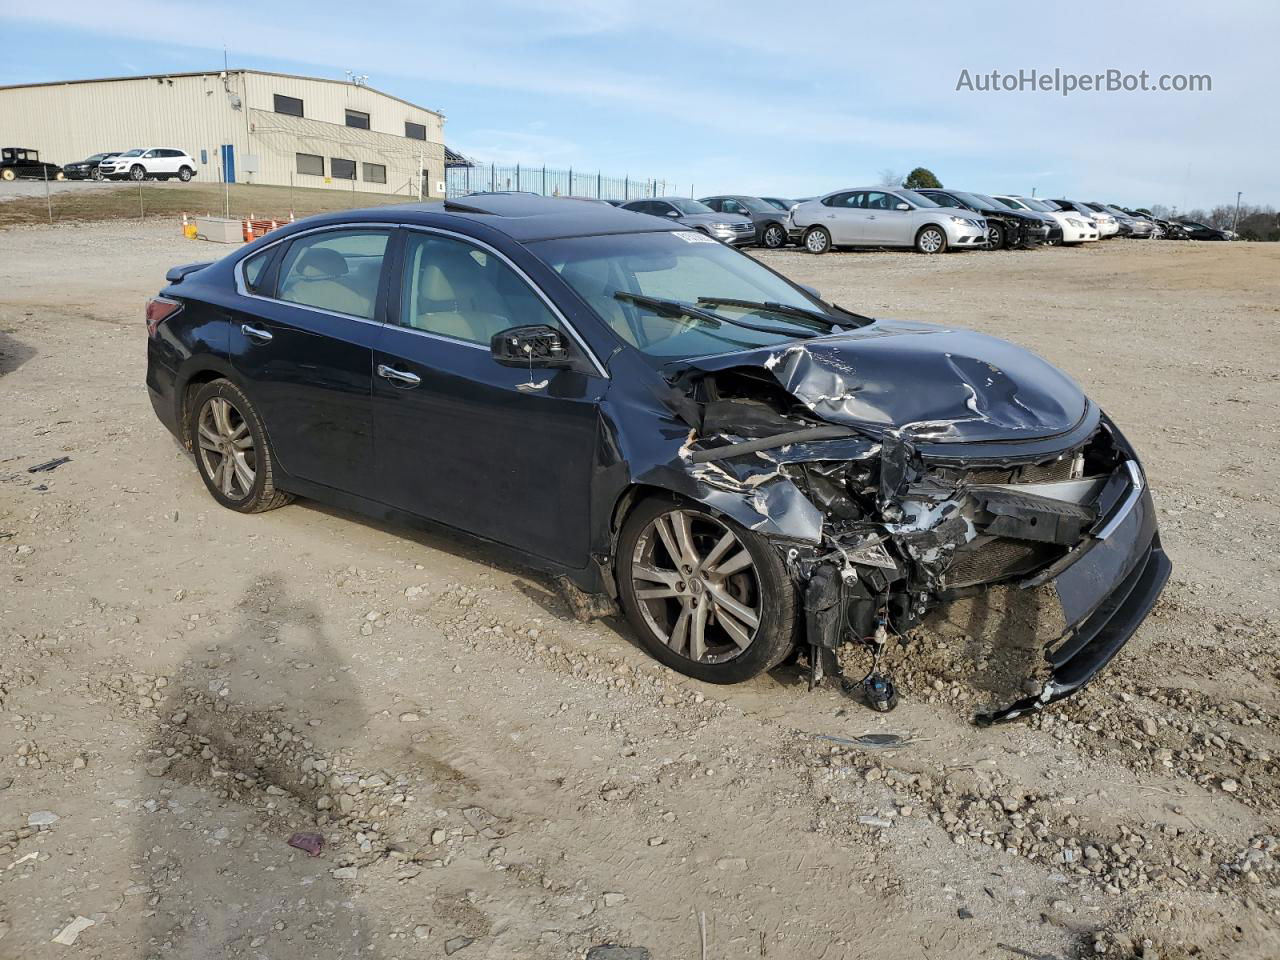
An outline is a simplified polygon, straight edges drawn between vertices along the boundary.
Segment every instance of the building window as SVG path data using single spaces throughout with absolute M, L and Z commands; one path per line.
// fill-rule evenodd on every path
M 381 183 L 386 183 L 386 166 L 381 164 L 363 163 L 363 178 L 366 182 Z
M 300 174 L 319 176 L 324 176 L 324 159 L 322 156 L 299 153 L 296 154 L 297 172 Z
M 303 106 L 303 100 L 278 94 L 274 94 L 274 112 L 299 117 L 304 117 Z
M 345 126 L 369 130 L 370 128 L 370 116 L 368 113 L 350 109 L 346 109 L 345 114 Z
M 405 121 L 405 137 L 425 141 L 427 138 L 425 125 Z
M 343 179 L 356 180 L 356 164 L 354 160 L 339 158 L 330 158 L 330 167 L 332 179 Z

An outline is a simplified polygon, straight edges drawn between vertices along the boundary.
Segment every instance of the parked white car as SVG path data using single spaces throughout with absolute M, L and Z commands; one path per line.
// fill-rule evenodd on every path
M 116 180 L 125 179 L 140 181 L 147 179 L 169 180 L 172 176 L 186 182 L 193 178 L 197 171 L 196 161 L 184 151 L 170 148 L 132 149 L 103 161 L 98 167 L 104 178 Z
M 1092 220 L 1097 226 L 1100 238 L 1104 239 L 1114 236 L 1120 232 L 1120 225 L 1116 217 L 1104 212 L 1097 211 L 1082 202 L 1063 199 L 1045 199 L 1047 203 L 1055 205 L 1065 212 L 1075 211 L 1083 216 Z
M 949 248 L 983 248 L 988 243 L 986 219 L 971 211 L 941 206 L 927 197 L 908 189 L 855 188 L 837 191 L 798 204 L 788 212 L 788 231 L 799 231 L 802 245 L 810 253 L 821 254 L 840 246 L 885 247 L 913 247 L 921 253 L 944 253 Z
M 1044 213 L 1054 218 L 1062 228 L 1063 236 L 1060 242 L 1064 245 L 1076 245 L 1081 243 L 1098 241 L 1100 236 L 1096 223 L 1073 210 L 1063 211 L 1039 199 L 1013 195 L 996 195 L 996 199 L 1000 200 L 1015 208 Z

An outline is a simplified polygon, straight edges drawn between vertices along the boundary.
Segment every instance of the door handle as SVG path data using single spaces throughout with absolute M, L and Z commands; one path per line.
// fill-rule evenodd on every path
M 242 333 L 246 336 L 254 340 L 264 343 L 270 342 L 274 336 L 267 330 L 247 324 L 242 324 L 240 328 Z
M 404 385 L 410 387 L 415 387 L 421 383 L 421 379 L 418 375 L 408 372 L 399 370 L 384 364 L 378 364 L 377 369 L 378 375 L 384 378 Z
M 872 220 L 876 219 L 876 215 L 872 214 L 868 216 L 868 220 Z

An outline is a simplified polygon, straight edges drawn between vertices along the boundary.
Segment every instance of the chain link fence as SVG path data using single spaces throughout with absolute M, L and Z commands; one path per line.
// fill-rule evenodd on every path
M 677 193 L 677 183 L 661 178 L 639 178 L 604 175 L 600 172 L 541 166 L 510 165 L 474 162 L 451 165 L 446 172 L 446 193 L 450 199 L 474 193 L 501 191 L 523 191 L 548 196 L 571 196 L 623 201 L 641 198 L 669 195 Z

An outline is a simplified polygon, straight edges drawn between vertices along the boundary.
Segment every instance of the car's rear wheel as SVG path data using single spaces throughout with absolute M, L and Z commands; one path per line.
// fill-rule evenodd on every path
M 761 242 L 764 247 L 770 249 L 777 249 L 785 246 L 787 239 L 787 232 L 780 224 L 774 223 L 770 223 L 766 227 L 761 236 Z
M 62 171 L 58 171 L 53 178 L 57 181 L 65 181 L 66 179 L 65 173 Z
M 824 254 L 830 250 L 832 246 L 830 233 L 823 227 L 819 226 L 811 226 L 803 233 L 802 242 L 807 252 L 814 254 Z
M 180 168 L 178 175 L 181 182 L 187 182 L 192 179 L 193 173 L 192 169 L 186 166 Z
M 196 458 L 197 467 L 211 495 L 224 507 L 244 513 L 258 513 L 284 505 L 292 499 L 291 495 L 275 487 L 273 473 L 274 459 L 261 421 L 249 400 L 239 388 L 226 379 L 217 379 L 198 389 L 190 405 L 187 441 Z
M 623 526 L 617 547 L 616 572 L 623 609 L 646 649 L 659 661 L 684 674 L 712 683 L 737 683 L 778 665 L 794 647 L 797 618 L 796 592 L 779 554 L 764 538 L 694 502 L 656 496 L 637 505 Z
M 145 169 L 142 165 L 136 164 L 131 167 L 129 174 L 130 178 L 135 181 L 141 181 L 145 179 L 146 175 Z
M 917 233 L 915 246 L 918 252 L 926 254 L 934 254 L 946 252 L 947 247 L 947 240 L 945 232 L 939 227 L 935 225 L 927 225 Z

